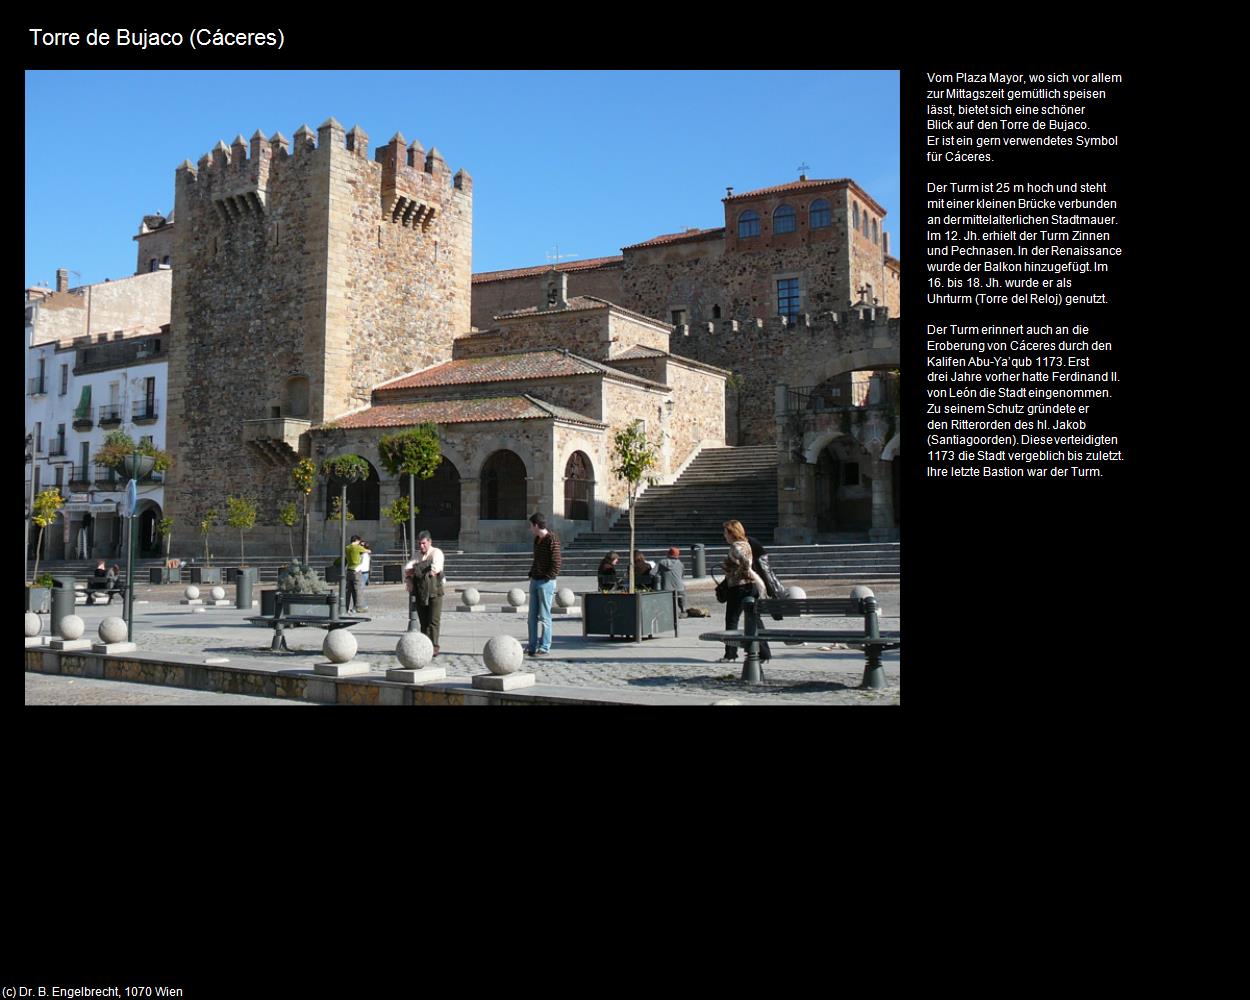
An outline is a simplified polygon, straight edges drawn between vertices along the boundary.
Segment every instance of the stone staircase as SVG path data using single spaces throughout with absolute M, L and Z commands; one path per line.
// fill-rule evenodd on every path
M 777 466 L 775 445 L 705 448 L 672 485 L 651 485 L 639 499 L 635 511 L 635 543 L 638 548 L 665 548 L 675 544 L 684 550 L 696 542 L 723 546 L 722 524 L 729 519 L 741 520 L 749 534 L 767 545 L 778 522 L 777 497 Z M 569 549 L 621 550 L 629 548 L 629 517 L 623 514 L 609 531 L 579 534 Z

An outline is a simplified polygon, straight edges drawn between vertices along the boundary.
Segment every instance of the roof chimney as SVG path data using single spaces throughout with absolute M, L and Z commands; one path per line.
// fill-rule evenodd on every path
M 61 268 L 56 271 L 56 292 L 64 292 L 68 290 L 68 269 Z

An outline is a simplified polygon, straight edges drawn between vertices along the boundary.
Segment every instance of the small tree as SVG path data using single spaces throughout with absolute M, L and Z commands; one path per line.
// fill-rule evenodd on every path
M 165 556 L 167 562 L 170 557 L 170 550 L 174 520 L 167 516 L 162 518 L 158 524 L 158 533 L 165 542 Z
M 211 555 L 209 549 L 209 535 L 217 523 L 218 513 L 216 509 L 211 508 L 205 511 L 205 515 L 199 524 L 199 530 L 203 539 L 206 566 L 211 566 Z
M 35 497 L 31 520 L 39 529 L 35 550 L 34 568 L 32 575 L 32 585 L 38 578 L 37 570 L 42 539 L 45 528 L 54 523 L 64 502 L 59 490 L 55 488 L 49 488 L 43 490 Z
M 330 512 L 327 520 L 345 520 L 350 521 L 355 519 L 355 515 L 350 510 L 350 505 L 344 505 L 339 495 L 331 498 Z
M 415 481 L 429 479 L 434 475 L 442 461 L 441 449 L 436 424 L 425 423 L 395 434 L 385 436 L 379 440 L 379 457 L 386 471 L 392 476 L 409 475 L 408 506 L 409 537 L 413 539 L 415 553 L 415 517 L 419 510 L 415 502 Z
M 321 467 L 321 474 L 329 481 L 337 481 L 340 486 L 340 493 L 331 509 L 331 519 L 338 519 L 340 523 L 340 570 L 338 594 L 338 603 L 340 610 L 344 607 L 345 581 L 347 568 L 346 559 L 346 521 L 353 517 L 347 508 L 346 497 L 346 487 L 350 483 L 362 482 L 368 478 L 371 467 L 365 459 L 353 454 L 344 454 L 325 460 Z
M 291 502 L 279 508 L 278 515 L 279 522 L 288 528 L 288 539 L 290 552 L 292 561 L 295 560 L 292 529 L 300 521 L 300 516 L 295 503 Z
M 401 535 L 403 542 L 403 548 L 405 561 L 409 558 L 407 526 L 410 516 L 410 503 L 408 498 L 401 496 L 382 510 L 383 515 L 389 519 L 392 523 L 401 528 Z
M 227 498 L 226 511 L 226 523 L 228 527 L 237 528 L 240 532 L 240 567 L 245 566 L 244 541 L 244 531 L 254 527 L 257 514 L 257 505 L 255 501 L 246 497 L 235 497 L 231 496 Z
M 303 561 L 306 566 L 309 560 L 309 547 L 310 527 L 309 500 L 316 483 L 317 469 L 315 462 L 309 458 L 303 458 L 296 463 L 290 473 L 293 484 L 302 495 L 303 503 Z
M 641 421 L 636 421 L 632 425 L 617 432 L 614 437 L 613 448 L 613 474 L 628 485 L 628 509 L 630 532 L 629 594 L 634 592 L 635 580 L 634 569 L 635 505 L 639 487 L 645 478 L 651 484 L 655 479 L 647 476 L 648 471 L 656 467 L 659 460 L 659 447 L 649 441 Z

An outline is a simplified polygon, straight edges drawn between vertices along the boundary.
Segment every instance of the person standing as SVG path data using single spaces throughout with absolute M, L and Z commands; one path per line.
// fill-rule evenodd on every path
M 361 556 L 361 560 L 357 568 L 360 582 L 360 590 L 358 594 L 358 598 L 363 595 L 364 591 L 368 584 L 369 573 L 370 569 L 371 551 L 366 542 L 361 539 L 359 543 L 362 547 L 363 551 Z M 368 611 L 368 606 L 359 606 L 357 610 Z
M 667 556 L 657 561 L 657 570 L 659 577 L 659 590 L 676 590 L 677 596 L 678 614 L 684 616 L 686 608 L 686 593 L 683 576 L 684 568 L 680 558 L 680 549 L 674 546 L 669 548 Z
M 404 573 L 409 593 L 413 595 L 422 631 L 432 643 L 434 656 L 440 655 L 439 644 L 442 602 L 444 593 L 443 571 L 444 567 L 444 552 L 432 544 L 432 536 L 427 529 L 418 534 L 419 559 L 413 559 L 405 566 Z
M 531 534 L 534 538 L 534 556 L 530 572 L 527 656 L 540 656 L 549 654 L 552 638 L 552 626 L 551 605 L 562 560 L 559 538 L 548 529 L 545 516 L 537 511 L 529 518 Z M 541 617 L 542 633 L 540 638 L 538 628 Z
M 353 535 L 350 542 L 346 547 L 344 568 L 346 585 L 345 610 L 350 613 L 354 607 L 359 612 L 359 598 L 358 589 L 359 579 L 358 568 L 363 554 L 364 548 L 358 535 Z
M 723 565 L 725 576 L 729 589 L 726 604 L 725 631 L 736 630 L 743 608 L 743 599 L 754 591 L 756 599 L 763 598 L 766 592 L 764 581 L 753 567 L 753 550 L 742 524 L 736 520 L 730 520 L 723 523 L 723 535 L 730 548 Z M 735 662 L 738 657 L 737 645 L 726 644 L 724 656 L 718 662 Z M 767 661 L 772 657 L 768 642 L 760 641 L 759 645 L 760 661 Z

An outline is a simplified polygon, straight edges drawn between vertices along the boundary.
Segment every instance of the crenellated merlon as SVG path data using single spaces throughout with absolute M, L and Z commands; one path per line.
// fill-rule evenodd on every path
M 739 320 L 730 319 L 673 327 L 673 336 L 685 337 L 696 335 L 730 335 L 749 330 L 766 331 L 780 333 L 806 331 L 813 334 L 834 330 L 848 332 L 857 327 L 899 326 L 899 319 L 888 317 L 888 309 L 883 305 L 871 306 L 859 304 L 843 312 L 802 313 L 795 316 L 777 316 Z
M 381 166 L 381 208 L 384 218 L 404 227 L 427 231 L 438 214 L 448 188 L 449 169 L 436 147 L 426 153 L 417 139 L 409 144 L 401 132 L 397 132 L 387 144 L 377 149 L 375 159 Z M 465 186 L 468 175 L 460 170 L 451 186 L 462 194 L 471 191 L 471 181 Z

